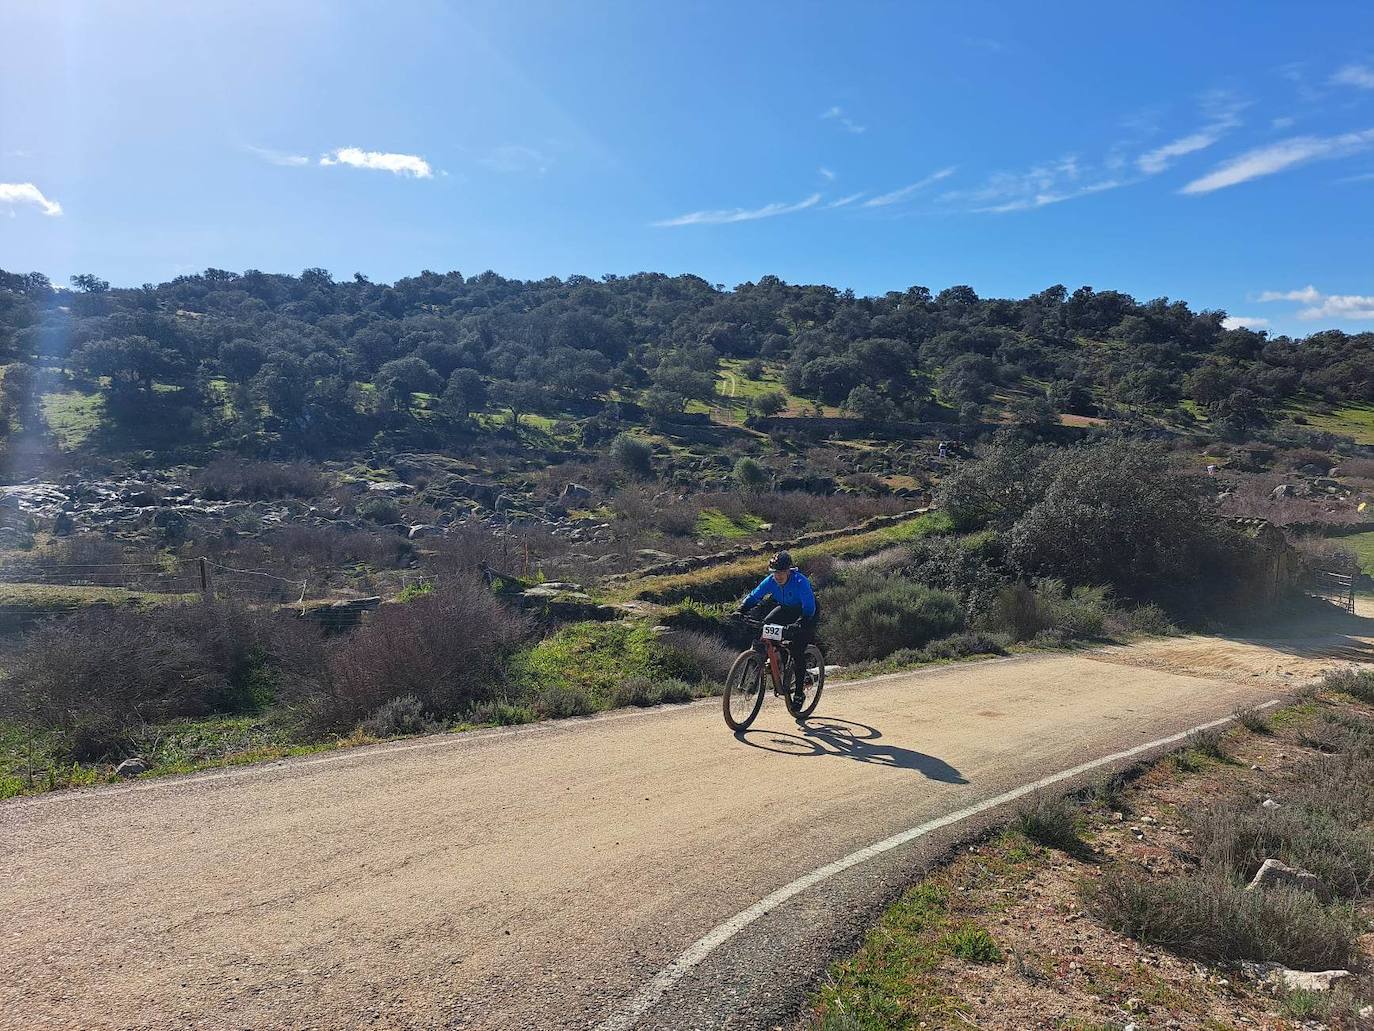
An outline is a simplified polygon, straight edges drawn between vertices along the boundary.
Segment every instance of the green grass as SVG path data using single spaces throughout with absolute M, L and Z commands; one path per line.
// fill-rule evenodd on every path
M 71 390 L 47 393 L 42 396 L 41 403 L 44 419 L 63 450 L 70 451 L 79 448 L 101 425 L 104 419 L 104 401 L 100 395 Z
M 812 1000 L 812 1015 L 805 1025 L 815 1031 L 868 1031 L 965 1026 L 958 1019 L 967 1007 L 949 993 L 949 961 L 981 964 L 1000 963 L 1004 952 L 989 932 L 972 917 L 995 915 L 1012 903 L 1013 895 L 1002 893 L 992 902 L 969 901 L 990 883 L 1021 884 L 1044 862 L 1047 853 L 1006 832 L 980 848 L 978 857 L 937 871 L 913 886 L 881 916 L 854 955 L 833 965 L 823 987 Z
M 534 697 L 550 691 L 575 693 L 586 697 L 596 709 L 611 708 L 617 686 L 631 677 L 644 677 L 654 680 L 668 679 L 677 672 L 665 660 L 648 622 L 575 622 L 565 625 L 538 643 L 514 656 L 510 670 L 512 685 L 525 696 Z
M 693 597 L 703 601 L 718 601 L 754 585 L 761 577 L 761 561 L 756 555 L 684 573 L 655 576 L 629 581 L 624 588 L 624 596 L 664 602 L 673 602 Z M 929 512 L 890 526 L 842 537 L 794 550 L 792 555 L 804 571 L 807 561 L 819 556 L 854 557 L 873 553 L 889 546 L 925 536 L 951 532 L 952 526 L 947 515 L 937 512 Z
M 747 513 L 733 519 L 716 509 L 711 508 L 700 511 L 695 527 L 695 533 L 702 538 L 735 539 L 745 537 L 758 532 L 765 526 L 765 522 L 760 518 Z
M 1337 539 L 1340 544 L 1355 554 L 1363 572 L 1374 577 L 1374 531 L 1342 537 Z
M 1300 403 L 1286 408 L 1288 415 L 1301 415 L 1310 426 L 1336 434 L 1350 437 L 1360 444 L 1374 444 L 1374 404 L 1350 404 L 1327 411 L 1320 410 L 1311 403 Z

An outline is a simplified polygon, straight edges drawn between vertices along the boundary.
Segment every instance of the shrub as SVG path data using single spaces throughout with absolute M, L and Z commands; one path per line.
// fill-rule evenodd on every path
M 987 930 L 974 924 L 964 924 L 946 935 L 941 942 L 952 956 L 971 962 L 980 963 L 1000 963 L 1002 958 L 1002 952 L 995 940 Z
M 761 415 L 768 416 L 776 415 L 786 407 L 786 399 L 780 391 L 768 391 L 758 395 L 754 401 L 754 407 Z
M 356 507 L 357 513 L 361 518 L 381 524 L 394 524 L 402 522 L 402 516 L 399 508 L 393 499 L 381 497 L 366 497 L 360 501 Z
M 674 678 L 659 681 L 644 677 L 633 677 L 619 684 L 612 695 L 612 705 L 619 707 L 631 706 L 642 707 L 650 707 L 667 703 L 679 703 L 690 701 L 694 696 L 692 689 L 685 681 Z
M 1361 928 L 1353 912 L 1342 906 L 1327 907 L 1309 892 L 1281 887 L 1251 892 L 1218 873 L 1194 872 L 1156 882 L 1133 873 L 1114 869 L 1085 892 L 1088 908 L 1104 925 L 1145 943 L 1165 947 L 1183 956 L 1207 962 L 1274 961 L 1298 969 L 1321 970 L 1348 966 Z
M 1249 880 L 1268 857 L 1314 873 L 1328 890 L 1347 897 L 1366 897 L 1374 883 L 1374 834 L 1359 827 L 1346 826 L 1332 813 L 1315 810 L 1291 798 L 1277 808 L 1263 808 L 1250 799 L 1221 801 L 1186 812 L 1185 817 L 1194 834 L 1195 847 L 1205 867 L 1228 872 L 1239 879 Z
M 499 726 L 513 726 L 533 722 L 538 718 L 535 712 L 526 706 L 514 705 L 500 700 L 476 704 L 469 712 L 469 719 L 475 724 L 493 724 Z
M 963 614 L 957 598 L 949 593 L 931 589 L 902 578 L 888 578 L 876 581 L 857 579 L 839 582 L 826 590 L 822 603 L 825 611 L 827 641 L 832 641 L 836 658 L 842 662 L 880 659 L 902 648 L 917 648 L 962 628 Z
M 626 433 L 620 433 L 612 441 L 610 451 L 612 459 L 624 470 L 634 476 L 649 476 L 652 472 L 652 450 L 649 444 Z
M 1187 747 L 1192 751 L 1200 755 L 1214 759 L 1226 759 L 1226 753 L 1224 747 L 1224 730 L 1220 727 L 1211 727 L 1194 731 L 1187 736 Z
M 1034 637 L 1047 626 L 1046 614 L 1042 610 L 1037 595 L 1031 586 L 1024 582 L 1018 582 L 1002 589 L 996 594 L 986 618 L 990 626 L 1008 633 L 1016 641 L 1025 641 Z
M 421 702 L 411 694 L 391 699 L 384 703 L 370 716 L 360 724 L 360 729 L 370 737 L 385 738 L 435 732 L 442 729 L 442 725 L 427 715 Z
M 1323 690 L 1335 693 L 1343 693 L 1365 703 L 1374 703 L 1374 671 L 1360 670 L 1353 667 L 1348 667 L 1325 675 L 1320 685 Z
M 557 719 L 588 715 L 598 711 L 600 707 L 590 694 L 584 688 L 561 683 L 551 683 L 539 687 L 532 692 L 531 701 L 534 710 L 543 717 Z
M 405 586 L 396 596 L 396 602 L 401 603 L 406 603 L 433 593 L 435 589 L 435 583 L 431 581 L 420 581 Z
M 528 621 L 503 606 L 478 580 L 452 580 L 433 592 L 405 604 L 384 604 L 353 634 L 338 644 L 328 656 L 318 717 L 326 727 L 348 726 L 393 698 L 412 695 L 430 712 L 441 716 L 461 714 L 477 704 L 495 699 L 505 683 L 505 661 L 527 631 Z
M 1066 798 L 1044 793 L 1035 794 L 1019 809 L 1013 826 L 1031 840 L 1048 847 L 1071 853 L 1081 850 L 1083 846 L 1078 830 L 1078 817 L 1075 807 Z
M 1134 633 L 1155 636 L 1164 636 L 1176 633 L 1177 629 L 1162 608 L 1151 603 L 1129 609 L 1125 615 L 1125 621 L 1129 630 Z
M 733 471 L 733 476 L 736 483 L 748 490 L 757 490 L 769 482 L 769 476 L 767 471 L 758 461 L 749 457 L 741 457 L 735 464 Z
M 249 461 L 233 456 L 223 456 L 211 462 L 195 476 L 195 485 L 206 498 L 217 500 L 237 499 L 246 500 L 268 500 L 286 497 L 312 498 L 324 494 L 329 488 L 329 481 L 319 470 L 305 463 L 284 463 Z
M 663 649 L 667 665 L 680 676 L 698 681 L 723 682 L 738 652 L 726 646 L 719 638 L 708 633 L 690 630 L 676 630 L 660 636 L 659 645 Z
M 52 734 L 58 751 L 77 760 L 101 758 L 120 748 L 130 735 L 146 725 L 178 717 L 252 710 L 281 692 L 290 696 L 318 664 L 319 635 L 303 623 L 226 602 L 179 605 L 145 610 L 90 610 L 44 623 L 28 634 L 10 657 L 8 676 L 0 681 L 0 714 L 40 733 Z
M 1233 719 L 1246 730 L 1256 734 L 1269 734 L 1272 729 L 1268 719 L 1264 712 L 1252 705 L 1244 705 L 1235 709 L 1233 713 Z
M 933 641 L 925 647 L 924 652 L 930 659 L 956 659 L 978 655 L 999 655 L 1006 654 L 1006 645 L 1005 638 L 981 631 L 966 631 Z

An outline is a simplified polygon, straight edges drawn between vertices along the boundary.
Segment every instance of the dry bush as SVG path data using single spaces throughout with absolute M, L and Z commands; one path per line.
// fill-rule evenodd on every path
M 736 656 L 736 650 L 730 648 L 718 637 L 708 633 L 692 630 L 674 630 L 659 637 L 658 641 L 670 668 L 686 678 L 712 682 L 723 682 Z
M 251 710 L 279 695 L 298 696 L 319 662 L 319 632 L 303 622 L 229 602 L 187 604 L 149 609 L 97 609 L 48 621 L 28 634 L 14 653 L 8 676 L 0 685 L 0 714 L 40 733 L 52 733 L 58 750 L 75 759 L 100 758 L 115 751 L 140 727 L 176 717 Z
M 1246 478 L 1235 485 L 1233 491 L 1218 502 L 1217 511 L 1224 516 L 1251 517 L 1263 518 L 1279 526 L 1300 523 L 1343 525 L 1362 521 L 1364 517 L 1356 511 L 1354 506 L 1322 497 L 1274 497 L 1273 490 L 1291 480 L 1278 476 L 1265 475 Z
M 1069 853 L 1074 853 L 1083 849 L 1084 845 L 1079 833 L 1079 819 L 1076 807 L 1067 798 L 1039 791 L 1019 807 L 1013 826 L 1028 838 L 1040 844 Z
M 1291 540 L 1292 545 L 1310 566 L 1352 575 L 1359 572 L 1359 561 L 1356 555 L 1337 539 L 1306 535 Z
M 451 579 L 434 591 L 407 603 L 382 605 L 356 632 L 337 644 L 327 656 L 316 721 L 320 727 L 341 728 L 351 726 L 393 698 L 414 695 L 426 712 L 439 716 L 460 715 L 480 703 L 498 700 L 504 684 L 505 660 L 530 629 L 527 620 L 498 602 L 479 579 Z
M 1249 880 L 1267 858 L 1277 858 L 1288 864 L 1315 873 L 1325 887 L 1344 897 L 1366 897 L 1374 883 L 1374 837 L 1366 830 L 1344 825 L 1329 813 L 1308 808 L 1290 800 L 1274 809 L 1261 808 L 1253 799 L 1221 801 L 1186 814 L 1189 826 L 1193 829 L 1197 851 L 1206 867 L 1229 871 L 1237 878 Z
M 1343 477 L 1374 481 L 1374 459 L 1368 458 L 1349 458 L 1341 461 L 1338 467 L 1338 474 Z
M 1323 474 L 1335 464 L 1335 460 L 1329 453 L 1311 448 L 1298 448 L 1283 452 L 1281 456 L 1281 462 L 1287 468 L 1296 470 L 1308 465 L 1318 466 L 1323 470 Z
M 329 489 L 329 481 L 319 469 L 305 463 L 283 463 L 245 460 L 235 456 L 223 456 L 212 461 L 195 476 L 194 484 L 204 497 L 215 500 L 268 500 L 286 497 L 311 498 L 324 494 Z
M 1201 870 L 1162 880 L 1152 880 L 1130 871 L 1112 870 L 1086 893 L 1089 911 L 1106 926 L 1151 945 L 1160 946 L 1187 957 L 1208 962 L 1275 961 L 1297 969 L 1318 970 L 1346 967 L 1352 960 L 1360 926 L 1355 914 L 1344 907 L 1326 907 L 1311 892 L 1281 887 L 1249 892 L 1226 876 Z

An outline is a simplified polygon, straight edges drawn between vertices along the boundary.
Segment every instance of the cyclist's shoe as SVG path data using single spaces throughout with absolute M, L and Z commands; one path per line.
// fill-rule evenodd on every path
M 799 710 L 805 707 L 807 698 L 804 688 L 794 688 L 791 694 L 791 704 L 793 708 Z

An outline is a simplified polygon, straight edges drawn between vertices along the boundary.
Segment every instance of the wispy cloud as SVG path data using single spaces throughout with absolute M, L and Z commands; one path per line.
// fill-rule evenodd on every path
M 956 167 L 948 167 L 937 171 L 913 183 L 895 190 L 874 197 L 864 202 L 863 207 L 881 207 L 891 205 L 899 202 L 935 183 L 951 176 L 956 171 Z
M 1273 174 L 1310 161 L 1338 158 L 1364 150 L 1374 145 L 1374 128 L 1328 137 L 1295 137 L 1248 151 L 1224 163 L 1209 173 L 1188 183 L 1180 192 L 1187 194 L 1207 193 Z
M 835 105 L 820 114 L 821 120 L 833 120 L 849 133 L 860 134 L 866 131 L 867 127 L 857 123 L 845 113 L 841 106 Z
M 302 167 L 310 164 L 311 160 L 308 156 L 289 153 L 247 144 L 245 149 L 265 161 L 274 165 L 294 167 Z
M 822 166 L 818 168 L 818 174 L 828 182 L 833 182 L 836 178 L 836 172 L 826 167 Z
M 1374 295 L 1355 295 L 1325 294 L 1310 284 L 1301 289 L 1284 291 L 1265 291 L 1259 294 L 1258 300 L 1262 302 L 1288 301 L 1307 305 L 1298 311 L 1297 318 L 1309 321 L 1322 319 L 1331 320 L 1374 320 Z
M 1336 179 L 1336 183 L 1341 184 L 1358 183 L 1363 182 L 1374 181 L 1374 172 L 1365 172 Z
M 1367 65 L 1357 64 L 1350 64 L 1340 69 L 1332 75 L 1331 80 L 1332 84 L 1351 86 L 1364 89 L 1374 90 L 1374 68 Z
M 1171 166 L 1177 159 L 1213 146 L 1228 132 L 1241 124 L 1239 114 L 1248 104 L 1230 92 L 1225 90 L 1212 90 L 1199 97 L 1199 105 L 1207 123 L 1196 131 L 1175 139 L 1136 158 L 1137 167 L 1143 175 L 1157 175 Z
M 1321 296 L 1314 286 L 1310 285 L 1298 290 L 1282 291 L 1262 291 L 1256 299 L 1261 302 L 1288 301 L 1293 301 L 1311 304 L 1318 300 Z
M 864 192 L 860 191 L 837 199 L 825 205 L 827 209 L 832 209 L 846 206 L 858 200 L 864 196 Z
M 1296 124 L 1296 117 L 1288 116 L 1277 117 L 1272 119 L 1270 124 L 1272 129 L 1281 130 L 1289 128 Z
M 1263 317 L 1239 316 L 1228 316 L 1221 321 L 1224 329 L 1233 329 L 1242 328 L 1256 330 L 1267 328 L 1270 324 L 1270 319 Z
M 430 178 L 434 174 L 430 164 L 423 158 L 417 155 L 368 151 L 353 147 L 339 148 L 320 157 L 319 164 L 323 166 L 346 165 L 358 168 L 387 171 L 394 174 L 419 178 Z
M 972 190 L 949 191 L 941 196 L 942 201 L 966 206 L 976 213 L 1005 213 L 1038 208 L 1127 185 L 1134 180 L 1124 179 L 1098 168 L 1082 166 L 1076 156 L 1071 155 L 1054 162 L 1039 164 L 1025 171 L 1012 173 L 1002 172 L 991 175 L 983 186 Z
M 31 204 L 37 206 L 46 216 L 60 216 L 63 212 L 59 203 L 46 197 L 34 183 L 0 183 L 0 203 L 13 207 L 23 204 Z
M 1212 130 L 1203 130 L 1174 140 L 1142 155 L 1137 158 L 1137 166 L 1142 173 L 1149 175 L 1157 174 L 1165 170 L 1178 158 L 1202 150 L 1215 144 L 1220 137 L 1220 133 Z
M 550 161 L 544 153 L 532 147 L 521 145 L 502 145 L 478 158 L 479 162 L 492 170 L 509 173 L 534 173 L 542 175 L 547 172 Z
M 775 202 L 753 209 L 740 208 L 697 211 L 653 223 L 656 227 L 675 227 L 693 225 L 727 224 L 751 221 L 794 213 L 814 207 L 820 203 L 822 198 L 820 193 L 814 193 L 800 202 L 792 203 Z

